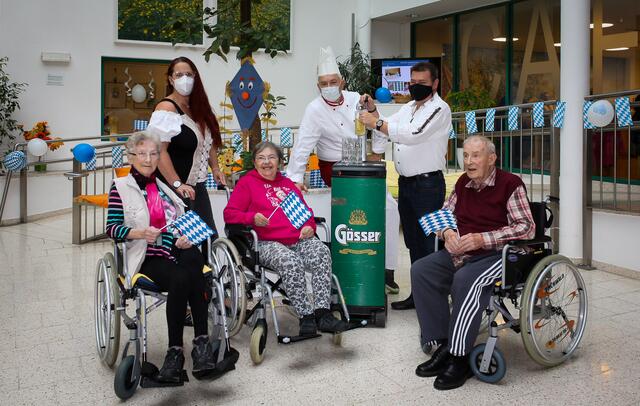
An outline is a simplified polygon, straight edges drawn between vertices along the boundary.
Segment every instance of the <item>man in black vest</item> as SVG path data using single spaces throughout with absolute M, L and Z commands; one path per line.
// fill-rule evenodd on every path
M 496 156 L 494 144 L 484 136 L 471 136 L 464 141 L 464 159 L 465 173 L 459 179 L 444 206 L 452 211 L 456 217 L 458 230 L 446 229 L 439 233 L 439 237 L 445 239 L 445 249 L 418 260 L 411 267 L 412 288 L 423 339 L 438 346 L 431 359 L 416 367 L 416 375 L 423 377 L 437 376 L 433 387 L 442 390 L 452 389 L 462 386 L 471 374 L 468 357 L 476 339 L 483 311 L 488 305 L 492 286 L 501 275 L 502 269 L 500 250 L 508 241 L 530 239 L 535 236 L 535 225 L 531 214 L 524 184 L 520 178 L 495 167 Z M 452 296 L 452 311 L 449 310 L 448 295 Z

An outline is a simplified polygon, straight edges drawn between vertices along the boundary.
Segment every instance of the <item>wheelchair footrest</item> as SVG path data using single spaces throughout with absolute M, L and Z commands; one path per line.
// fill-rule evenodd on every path
M 368 320 L 363 319 L 359 320 L 353 320 L 353 319 L 349 321 L 349 327 L 347 331 L 355 329 L 360 328 L 366 327 L 369 323 L 368 324 Z
M 199 380 L 206 380 L 210 381 L 219 378 L 228 372 L 235 369 L 235 365 L 239 357 L 239 352 L 233 348 L 229 348 L 226 352 L 223 359 L 216 364 L 215 368 L 211 370 L 201 371 L 197 373 L 193 373 L 194 377 Z
M 140 386 L 144 388 L 174 387 L 183 386 L 185 382 L 188 382 L 189 380 L 186 370 L 182 370 L 181 378 L 180 382 L 162 382 L 157 380 L 157 372 L 153 375 L 142 375 L 140 383 Z
M 283 344 L 288 344 L 306 340 L 321 337 L 321 334 L 313 334 L 315 335 L 294 336 L 278 336 L 278 343 Z

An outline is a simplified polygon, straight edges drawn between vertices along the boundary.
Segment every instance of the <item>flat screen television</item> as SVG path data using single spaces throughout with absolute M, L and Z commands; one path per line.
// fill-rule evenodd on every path
M 393 94 L 409 95 L 410 71 L 411 67 L 417 63 L 422 62 L 432 62 L 437 68 L 440 73 L 441 61 L 441 57 L 421 57 L 419 58 L 393 58 L 371 59 L 372 70 L 378 77 L 377 87 L 387 87 Z

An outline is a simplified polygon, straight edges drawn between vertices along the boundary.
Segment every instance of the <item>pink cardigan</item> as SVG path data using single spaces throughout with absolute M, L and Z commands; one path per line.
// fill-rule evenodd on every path
M 309 207 L 299 190 L 293 182 L 278 172 L 276 178 L 272 181 L 264 179 L 255 169 L 250 171 L 243 177 L 238 182 L 223 213 L 225 224 L 236 224 L 253 225 L 259 239 L 266 241 L 276 241 L 286 245 L 293 245 L 299 240 L 300 230 L 294 227 L 281 209 L 277 209 L 269 221 L 269 225 L 265 227 L 258 227 L 254 225 L 254 217 L 256 213 L 261 213 L 268 218 L 288 193 L 293 192 L 298 195 L 305 204 Z M 303 226 L 311 226 L 315 232 L 316 226 L 312 216 Z

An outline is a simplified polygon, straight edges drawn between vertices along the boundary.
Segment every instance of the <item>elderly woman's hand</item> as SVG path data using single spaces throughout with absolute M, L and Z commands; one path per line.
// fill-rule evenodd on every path
M 261 213 L 256 213 L 254 217 L 254 224 L 259 227 L 264 227 L 268 225 L 269 223 L 269 219 Z
M 302 239 L 306 239 L 310 238 L 314 236 L 314 231 L 312 227 L 308 226 L 304 226 L 301 230 L 299 238 Z
M 186 236 L 182 235 L 176 240 L 175 245 L 177 248 L 182 249 L 188 249 L 192 247 L 192 243 L 190 242 Z
M 144 229 L 144 238 L 148 244 L 155 244 L 157 239 L 161 233 L 162 232 L 158 229 L 152 226 L 148 227 L 149 228 Z

